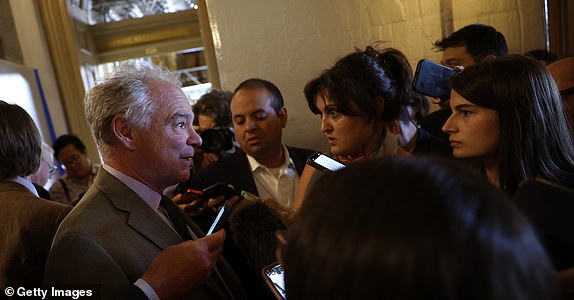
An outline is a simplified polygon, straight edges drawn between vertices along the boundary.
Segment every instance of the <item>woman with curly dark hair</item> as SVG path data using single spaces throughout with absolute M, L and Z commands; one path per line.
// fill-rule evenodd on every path
M 399 147 L 397 139 L 397 120 L 401 108 L 411 97 L 411 88 L 409 80 L 410 66 L 402 53 L 395 49 L 390 48 L 379 50 L 369 45 L 365 50 L 358 50 L 338 60 L 334 66 L 322 72 L 320 76 L 308 82 L 304 89 L 305 96 L 310 110 L 321 117 L 321 129 L 328 141 L 331 154 L 343 164 L 350 164 L 368 158 L 390 155 L 410 155 L 406 151 Z M 295 211 L 301 206 L 308 188 L 320 177 L 322 173 L 307 165 L 298 184 L 293 207 Z

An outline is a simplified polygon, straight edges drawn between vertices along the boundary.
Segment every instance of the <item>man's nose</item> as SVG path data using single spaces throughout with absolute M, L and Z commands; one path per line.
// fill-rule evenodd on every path
M 202 139 L 196 130 L 192 127 L 190 127 L 190 134 L 187 141 L 187 144 L 190 145 L 199 147 L 202 143 Z

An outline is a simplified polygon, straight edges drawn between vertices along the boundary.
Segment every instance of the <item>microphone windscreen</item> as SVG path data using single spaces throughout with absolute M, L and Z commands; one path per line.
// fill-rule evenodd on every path
M 233 210 L 229 220 L 230 229 L 236 245 L 243 253 L 246 257 L 250 266 L 254 271 L 259 272 L 264 267 L 278 260 L 275 255 L 276 243 L 275 232 L 279 230 L 283 230 L 287 228 L 278 210 L 261 201 L 255 201 L 248 203 Z

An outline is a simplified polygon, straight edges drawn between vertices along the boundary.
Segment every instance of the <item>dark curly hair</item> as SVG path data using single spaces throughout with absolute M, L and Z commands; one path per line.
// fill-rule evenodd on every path
M 374 121 L 380 134 L 384 134 L 384 123 L 397 119 L 401 105 L 406 104 L 411 94 L 409 75 L 412 71 L 404 55 L 398 50 L 390 48 L 379 50 L 372 46 L 368 46 L 364 51 L 358 50 L 342 58 L 332 67 L 322 72 L 320 76 L 308 82 L 304 89 L 304 93 L 309 107 L 314 114 L 321 114 L 316 105 L 317 96 L 331 99 L 343 115 L 354 116 L 360 115 L 366 117 L 370 121 Z M 379 105 L 382 98 L 384 106 Z

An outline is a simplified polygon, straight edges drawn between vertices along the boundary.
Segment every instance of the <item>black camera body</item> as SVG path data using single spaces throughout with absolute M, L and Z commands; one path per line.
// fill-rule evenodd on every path
M 215 153 L 217 154 L 222 151 L 226 151 L 231 150 L 234 146 L 233 142 L 234 138 L 234 134 L 231 128 L 225 127 L 214 127 L 216 128 L 206 129 L 199 134 L 203 141 L 200 147 L 201 150 L 206 153 Z

